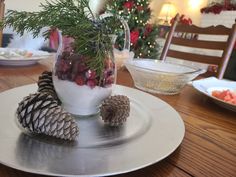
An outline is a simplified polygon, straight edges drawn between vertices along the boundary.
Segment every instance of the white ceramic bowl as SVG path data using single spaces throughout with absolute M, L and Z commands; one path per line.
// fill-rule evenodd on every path
M 190 81 L 192 80 L 200 74 L 204 72 L 202 69 L 196 68 L 191 66 L 191 67 L 183 65 L 175 64 L 168 62 L 164 62 L 159 60 L 145 59 L 136 59 L 132 60 L 128 60 L 125 64 L 131 75 L 134 81 L 135 87 L 139 88 L 139 89 L 153 93 L 157 93 L 169 95 L 173 95 L 179 93 L 184 86 Z

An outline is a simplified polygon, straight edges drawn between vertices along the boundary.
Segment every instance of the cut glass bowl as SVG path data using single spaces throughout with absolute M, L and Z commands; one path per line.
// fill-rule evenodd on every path
M 131 75 L 134 81 L 134 83 L 135 87 L 148 92 L 162 94 L 171 95 L 178 94 L 181 90 L 187 83 L 195 78 L 200 74 L 204 72 L 202 69 L 196 67 L 176 64 L 174 63 L 166 62 L 158 60 L 146 59 L 132 59 L 134 60 L 129 60 L 125 62 L 125 64 Z

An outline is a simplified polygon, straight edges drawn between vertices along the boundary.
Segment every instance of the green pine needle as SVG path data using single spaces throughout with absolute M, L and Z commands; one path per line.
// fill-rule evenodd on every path
M 112 48 L 111 40 L 108 35 L 107 28 L 104 22 L 99 17 L 95 17 L 91 11 L 88 0 L 55 0 L 53 1 L 46 1 L 43 5 L 41 2 L 40 6 L 42 10 L 38 12 L 29 12 L 23 11 L 19 12 L 14 10 L 9 10 L 7 13 L 3 23 L 3 27 L 9 26 L 13 28 L 13 30 L 22 35 L 23 35 L 25 31 L 29 31 L 33 33 L 34 37 L 38 35 L 40 31 L 43 27 L 52 27 L 57 28 L 61 31 L 63 35 L 71 37 L 75 39 L 74 48 L 77 53 L 88 56 L 90 58 L 87 63 L 89 67 L 93 70 L 95 70 L 100 77 L 101 78 L 104 66 L 104 61 L 106 58 L 107 52 L 111 52 Z M 49 32 L 48 31 L 43 35 L 47 36 Z

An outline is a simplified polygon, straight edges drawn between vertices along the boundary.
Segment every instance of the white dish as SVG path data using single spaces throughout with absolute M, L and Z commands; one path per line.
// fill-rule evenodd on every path
M 13 66 L 24 66 L 36 64 L 39 60 L 46 59 L 52 56 L 53 55 L 47 52 L 35 50 L 29 50 L 10 48 L 0 48 L 0 65 Z
M 216 90 L 221 91 L 226 90 L 235 91 L 236 89 L 236 82 L 234 81 L 220 80 L 214 77 L 212 77 L 208 78 L 194 81 L 193 80 L 192 84 L 194 88 L 207 96 L 211 99 L 217 104 L 220 106 L 225 108 L 236 112 L 236 105 L 232 104 L 229 103 L 217 98 L 213 96 L 212 95 L 212 91 Z
M 0 94 L 0 99 L 5 101 L 0 103 L 0 163 L 4 164 L 13 168 L 28 172 L 47 175 L 60 176 L 105 176 L 124 173 L 136 170 L 150 165 L 160 161 L 169 155 L 179 146 L 183 139 L 185 131 L 184 124 L 179 114 L 173 108 L 163 101 L 151 95 L 132 88 L 116 85 L 113 93 L 126 95 L 131 99 L 131 109 L 130 116 L 124 126 L 115 128 L 105 126 L 99 117 L 82 118 L 77 119 L 80 129 L 80 134 L 77 142 L 72 143 L 57 141 L 55 139 L 39 137 L 31 134 L 22 133 L 21 129 L 17 126 L 15 118 L 15 112 L 18 104 L 22 98 L 37 90 L 37 85 L 29 85 L 6 91 Z
M 215 91 L 222 91 L 227 90 L 234 91 L 234 89 L 230 87 L 219 87 L 221 86 L 215 87 L 216 86 L 207 88 L 207 90 L 208 94 L 212 95 L 212 92 Z

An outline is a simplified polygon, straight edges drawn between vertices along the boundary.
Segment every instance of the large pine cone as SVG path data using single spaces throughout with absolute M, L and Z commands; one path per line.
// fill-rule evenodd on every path
M 44 71 L 39 77 L 38 81 L 37 85 L 38 83 L 38 92 L 46 92 L 50 94 L 59 104 L 61 103 L 58 97 L 57 96 L 53 83 L 52 78 L 52 72 L 48 71 Z
M 26 97 L 19 103 L 19 107 L 17 109 L 17 116 L 18 120 L 22 127 L 32 132 L 45 134 L 51 136 L 63 139 L 71 140 L 75 140 L 79 132 L 79 129 L 76 122 L 72 116 L 68 113 L 62 109 L 51 95 L 45 92 L 37 92 L 39 93 L 32 94 Z
M 126 121 L 129 116 L 130 110 L 130 102 L 128 97 L 123 95 L 114 95 L 116 96 L 111 96 L 103 101 L 102 105 L 100 109 L 100 113 L 102 118 L 106 124 L 108 124 L 112 126 L 117 126 L 121 125 Z

